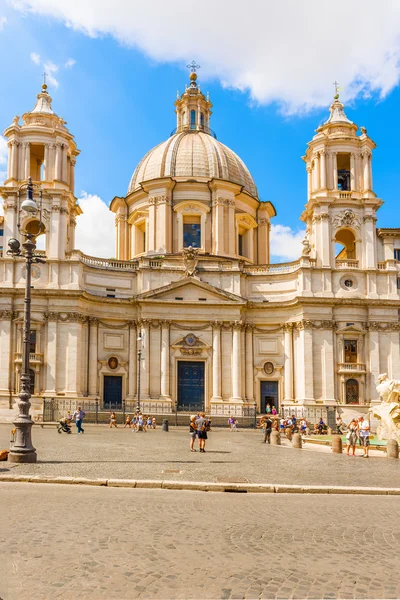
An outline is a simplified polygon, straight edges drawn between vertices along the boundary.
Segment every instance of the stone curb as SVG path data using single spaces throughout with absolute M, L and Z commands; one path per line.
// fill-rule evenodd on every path
M 29 475 L 0 474 L 0 482 L 13 482 L 82 485 L 131 488 L 177 490 L 214 492 L 249 493 L 312 494 L 377 495 L 400 495 L 400 488 L 325 486 L 305 486 L 299 485 L 265 484 L 225 483 L 161 480 L 146 480 L 112 479 L 101 478 L 93 479 L 80 477 Z

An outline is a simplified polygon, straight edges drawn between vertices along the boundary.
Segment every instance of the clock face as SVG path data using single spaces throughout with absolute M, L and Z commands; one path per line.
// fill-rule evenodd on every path
M 186 343 L 190 346 L 193 346 L 196 342 L 196 336 L 195 338 L 194 334 L 188 334 L 185 339 Z

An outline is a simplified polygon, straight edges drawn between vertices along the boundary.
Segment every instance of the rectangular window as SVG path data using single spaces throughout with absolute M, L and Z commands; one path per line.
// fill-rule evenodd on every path
M 397 289 L 400 289 L 400 278 L 397 278 Z
M 29 353 L 36 353 L 36 348 L 37 334 L 36 330 L 32 330 L 30 331 L 29 342 Z
M 4 230 L 2 229 L 0 229 L 0 236 L 3 236 L 4 234 Z
M 400 261 L 400 249 L 394 249 L 394 258 L 396 261 Z
M 358 362 L 357 359 L 357 340 L 345 340 L 344 342 L 345 356 L 345 363 L 350 363 L 354 364 Z
M 200 223 L 192 223 L 184 222 L 183 227 L 183 245 L 186 249 L 191 246 L 194 248 L 201 248 L 201 227 Z
M 238 254 L 239 256 L 243 256 L 243 236 L 242 234 L 238 234 Z

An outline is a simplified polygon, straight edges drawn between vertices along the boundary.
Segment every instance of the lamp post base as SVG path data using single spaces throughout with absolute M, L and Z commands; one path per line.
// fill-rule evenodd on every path
M 11 448 L 8 455 L 8 462 L 15 463 L 37 463 L 37 455 L 35 449 L 31 450 L 18 451 Z

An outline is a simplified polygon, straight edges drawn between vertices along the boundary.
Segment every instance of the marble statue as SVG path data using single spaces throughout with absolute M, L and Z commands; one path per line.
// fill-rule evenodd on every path
M 370 409 L 371 414 L 379 420 L 379 425 L 377 429 L 378 438 L 388 440 L 393 439 L 400 443 L 400 380 L 389 379 L 388 375 L 385 373 L 378 376 L 379 383 L 376 388 L 382 400 L 381 404 L 374 406 Z

